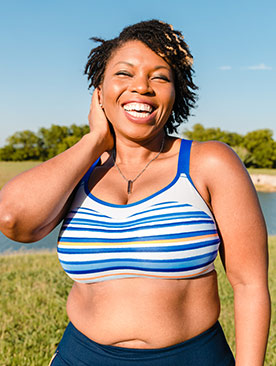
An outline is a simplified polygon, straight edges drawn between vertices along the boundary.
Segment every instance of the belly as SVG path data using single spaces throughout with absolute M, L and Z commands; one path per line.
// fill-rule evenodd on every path
M 113 280 L 91 284 L 83 284 L 75 283 L 69 295 L 67 306 L 67 310 L 69 318 L 76 328 L 89 338 L 99 343 L 134 348 L 160 348 L 182 342 L 210 328 L 218 318 L 220 309 L 218 295 L 216 273 L 214 271 L 204 276 L 188 280 L 163 280 L 136 278 Z

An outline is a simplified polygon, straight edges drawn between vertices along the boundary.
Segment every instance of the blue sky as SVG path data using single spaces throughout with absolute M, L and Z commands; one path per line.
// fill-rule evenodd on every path
M 83 71 L 89 51 L 94 44 L 88 39 L 92 36 L 99 36 L 107 39 L 115 37 L 124 26 L 143 20 L 156 18 L 173 24 L 174 28 L 182 31 L 194 57 L 195 81 L 199 87 L 198 107 L 194 111 L 194 115 L 184 127 L 191 128 L 194 123 L 201 123 L 207 127 L 219 127 L 225 130 L 243 133 L 262 128 L 271 128 L 276 139 L 276 120 L 274 108 L 276 100 L 276 1 L 272 0 L 188 0 L 142 0 L 138 1 L 84 0 L 50 0 L 46 1 L 28 0 L 1 1 L 0 10 L 0 147 L 4 144 L 7 137 L 17 131 L 28 129 L 36 132 L 41 127 L 48 127 L 52 124 L 69 125 L 73 123 L 82 124 L 86 123 L 90 100 L 87 81 L 83 75 Z

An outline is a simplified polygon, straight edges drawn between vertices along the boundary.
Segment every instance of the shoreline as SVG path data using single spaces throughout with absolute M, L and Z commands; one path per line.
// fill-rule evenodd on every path
M 53 254 L 57 254 L 57 250 L 52 248 L 46 249 L 48 248 L 36 248 L 38 249 L 33 249 L 27 250 L 29 249 L 12 250 L 8 250 L 1 252 L 0 253 L 0 258 L 3 257 L 21 256 L 30 255 L 35 255 L 39 254 L 44 255 Z
M 260 174 L 252 173 L 251 175 L 249 172 L 252 181 L 254 185 L 256 190 L 259 192 L 264 192 L 269 193 L 276 192 L 276 175 Z

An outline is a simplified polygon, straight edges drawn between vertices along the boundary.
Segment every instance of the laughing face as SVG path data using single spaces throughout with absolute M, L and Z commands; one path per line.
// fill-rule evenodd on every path
M 171 113 L 175 99 L 175 92 L 172 68 L 158 55 L 140 41 L 128 41 L 115 51 L 108 62 L 105 72 L 103 82 L 99 88 L 100 92 L 100 99 L 107 117 L 112 124 L 117 137 L 123 136 L 130 139 L 140 140 L 154 137 L 162 131 Z

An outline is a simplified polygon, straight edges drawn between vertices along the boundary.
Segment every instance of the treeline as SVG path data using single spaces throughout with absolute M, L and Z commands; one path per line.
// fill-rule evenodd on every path
M 237 133 L 224 131 L 219 128 L 205 128 L 200 124 L 195 124 L 191 130 L 184 130 L 186 131 L 182 134 L 189 139 L 200 141 L 205 141 L 214 140 L 224 142 L 233 148 L 245 165 L 246 167 L 263 168 L 276 168 L 276 141 L 273 140 L 273 132 L 269 129 L 263 129 L 255 130 L 244 135 L 239 134 Z
M 73 124 L 70 126 L 65 126 L 53 125 L 49 128 L 40 128 L 38 133 L 28 130 L 17 132 L 8 138 L 7 139 L 7 144 L 2 148 L 0 148 L 0 160 L 5 161 L 13 161 L 34 160 L 45 161 L 64 151 L 73 145 L 81 139 L 81 137 L 89 132 L 89 125 L 79 125 Z
M 89 132 L 89 126 L 72 124 L 71 126 L 65 126 L 53 125 L 49 128 L 40 128 L 37 133 L 29 130 L 21 131 L 15 133 L 7 139 L 7 144 L 2 148 L 0 148 L 0 160 L 5 161 L 15 161 L 32 160 L 45 161 L 64 151 L 68 148 L 72 146 L 81 139 L 81 137 Z M 273 132 L 268 129 L 262 129 L 253 131 L 243 135 L 236 133 L 224 131 L 219 128 L 205 128 L 200 124 L 196 124 L 189 130 L 185 130 L 184 137 L 199 141 L 215 140 L 224 142 L 232 147 L 240 157 L 246 167 L 265 168 L 276 168 L 276 141 L 273 140 Z

